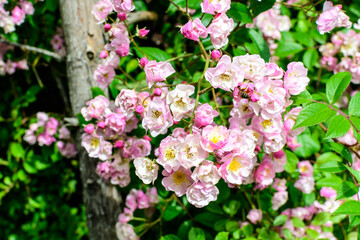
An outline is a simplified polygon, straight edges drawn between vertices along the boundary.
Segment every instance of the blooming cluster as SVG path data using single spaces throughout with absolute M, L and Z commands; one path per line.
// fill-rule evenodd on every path
M 338 32 L 331 37 L 331 41 L 321 46 L 320 46 L 319 50 L 322 54 L 320 61 L 321 66 L 335 73 L 339 72 L 346 71 L 350 72 L 352 76 L 352 82 L 358 84 L 360 83 L 360 34 L 355 32 L 354 30 L 350 30 L 345 33 L 343 32 Z M 338 60 L 340 57 L 340 61 Z
M 58 28 L 56 29 L 56 33 L 53 37 L 50 42 L 54 51 L 60 55 L 62 57 L 64 57 L 66 55 L 66 51 L 64 39 L 64 34 L 62 28 Z
M 118 13 L 118 21 L 113 24 L 112 25 L 108 23 L 104 25 L 104 29 L 108 34 L 110 42 L 104 46 L 104 50 L 100 54 L 102 61 L 101 63 L 94 72 L 94 79 L 102 89 L 108 87 L 113 80 L 115 76 L 115 70 L 118 66 L 119 62 L 119 57 L 126 57 L 129 53 L 129 47 L 130 43 L 129 34 L 126 26 L 123 21 L 126 20 L 126 14 L 134 10 L 134 6 L 131 0 L 100 0 L 95 4 L 93 8 L 92 13 L 99 23 L 104 22 L 107 18 L 107 17 L 113 10 Z M 148 33 L 143 30 L 138 36 L 143 37 Z
M 35 10 L 32 3 L 28 1 L 24 0 L 19 1 L 18 3 L 10 12 L 5 10 L 5 5 L 9 3 L 8 2 L 7 0 L 4 0 L 0 1 L 0 27 L 3 28 L 5 33 L 10 33 L 14 31 L 15 31 L 15 27 L 16 25 L 20 25 L 24 22 L 26 15 L 33 15 Z
M 126 198 L 124 211 L 119 215 L 117 224 L 116 225 L 116 231 L 118 239 L 138 239 L 132 225 L 127 223 L 133 219 L 134 213 L 136 209 L 144 209 L 146 217 L 150 218 L 153 214 L 155 209 L 154 206 L 159 202 L 159 198 L 155 187 L 147 188 L 146 194 L 141 190 L 132 189 L 129 193 Z
M 320 15 L 316 22 L 318 27 L 317 28 L 320 33 L 323 34 L 326 32 L 330 32 L 332 30 L 336 27 L 343 27 L 350 28 L 353 24 L 349 21 L 349 17 L 340 9 L 342 9 L 342 5 L 336 5 L 335 7 L 331 1 L 325 1 L 324 5 L 323 6 L 323 11 Z
M 225 46 L 228 42 L 228 37 L 230 33 L 234 28 L 234 21 L 226 15 L 226 11 L 230 9 L 231 0 L 223 0 L 217 1 L 205 0 L 201 3 L 202 13 L 216 14 L 213 19 L 211 23 L 207 28 L 204 26 L 199 18 L 193 20 L 189 20 L 181 29 L 181 33 L 187 38 L 195 41 L 199 41 L 199 37 L 206 38 L 210 33 L 210 38 L 214 48 L 219 49 Z
M 59 121 L 54 118 L 43 112 L 37 112 L 37 121 L 30 124 L 30 128 L 25 131 L 24 140 L 31 145 L 37 144 L 40 146 L 49 146 L 56 142 L 56 145 L 61 155 L 67 158 L 71 158 L 76 156 L 77 152 L 70 132 L 68 128 L 64 125 L 60 126 Z

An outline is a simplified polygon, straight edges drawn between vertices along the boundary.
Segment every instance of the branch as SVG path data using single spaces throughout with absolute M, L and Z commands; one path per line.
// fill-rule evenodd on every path
M 14 42 L 8 40 L 3 38 L 0 38 L 0 43 L 4 43 L 19 47 L 19 48 L 23 48 L 21 49 L 26 50 L 42 54 L 49 56 L 59 61 L 61 61 L 63 58 L 58 54 L 54 52 L 49 51 L 44 49 L 39 48 L 27 45 Z
M 158 17 L 158 15 L 156 12 L 144 11 L 139 11 L 137 12 L 136 12 L 128 14 L 127 19 L 127 24 L 130 25 L 138 22 L 147 21 L 157 21 Z

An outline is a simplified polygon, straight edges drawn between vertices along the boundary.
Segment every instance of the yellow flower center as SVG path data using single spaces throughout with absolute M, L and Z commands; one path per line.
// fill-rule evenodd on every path
M 239 171 L 242 166 L 241 165 L 235 158 L 233 158 L 229 165 L 229 168 L 228 169 L 233 172 Z
M 166 149 L 165 152 L 165 157 L 167 160 L 171 160 L 175 158 L 175 154 L 174 149 Z
M 157 110 L 155 111 L 153 111 L 152 114 L 152 118 L 154 118 L 158 119 L 162 114 L 163 113 Z
M 268 128 L 268 127 L 273 125 L 271 121 L 272 120 L 265 120 L 261 123 L 264 128 Z
M 95 148 L 97 148 L 99 146 L 100 142 L 100 140 L 96 138 L 94 138 L 90 140 L 90 145 Z
M 223 81 L 229 82 L 231 77 L 230 76 L 230 75 L 226 73 L 222 73 L 224 74 L 221 74 L 220 79 Z
M 172 176 L 172 179 L 175 184 L 178 185 L 179 185 L 185 182 L 186 180 L 186 175 L 185 173 L 181 171 L 179 171 L 175 172 Z

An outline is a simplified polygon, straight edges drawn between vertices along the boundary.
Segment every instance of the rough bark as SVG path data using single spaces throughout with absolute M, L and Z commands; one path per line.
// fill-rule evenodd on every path
M 67 74 L 69 81 L 70 100 L 72 108 L 74 114 L 80 113 L 81 108 L 85 105 L 85 102 L 92 98 L 91 93 L 91 87 L 95 86 L 93 77 L 93 73 L 99 60 L 98 56 L 104 45 L 104 40 L 101 27 L 96 23 L 94 18 L 91 13 L 92 6 L 96 3 L 97 0 L 60 0 L 60 7 L 67 50 Z M 120 213 L 121 196 L 114 186 L 106 183 L 97 175 L 95 171 L 97 159 L 92 159 L 88 157 L 85 149 L 81 147 L 81 133 L 79 129 L 76 140 L 79 154 L 81 177 L 83 189 L 83 197 L 86 208 L 87 220 L 87 224 L 89 231 L 89 238 L 95 240 L 108 240 L 117 239 L 115 231 L 115 226 L 118 214 Z

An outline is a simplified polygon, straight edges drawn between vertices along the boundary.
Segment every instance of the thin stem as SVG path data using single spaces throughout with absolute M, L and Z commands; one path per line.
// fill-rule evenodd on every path
M 226 122 L 222 116 L 219 110 L 219 108 L 216 97 L 215 89 L 213 88 L 212 87 L 213 98 L 215 103 L 216 109 L 219 113 L 220 118 L 222 121 L 225 126 L 226 124 Z
M 9 44 L 26 50 L 38 53 L 49 56 L 59 61 L 61 61 L 63 58 L 58 54 L 54 52 L 52 52 L 48 50 L 35 47 L 27 45 L 14 42 L 10 41 L 6 39 L 2 36 L 0 38 L 0 42 L 3 43 Z
M 131 32 L 129 27 L 126 23 L 125 21 L 124 24 L 126 26 L 129 36 L 130 40 L 133 44 L 141 53 L 142 54 L 147 58 L 149 57 L 141 50 L 141 49 L 137 44 L 134 39 L 134 37 Z
M 246 198 L 250 205 L 251 205 L 252 209 L 256 209 L 255 205 L 253 203 L 250 198 L 246 193 L 244 190 L 243 192 Z
M 177 202 L 179 204 L 189 217 L 191 221 L 194 221 L 193 217 L 191 216 L 189 212 L 186 208 L 182 203 L 179 198 L 175 196 L 175 199 Z
M 174 61 L 179 59 L 188 57 L 192 56 L 196 56 L 198 54 L 189 53 L 187 54 L 186 54 L 172 58 L 171 58 L 165 61 L 168 62 Z

